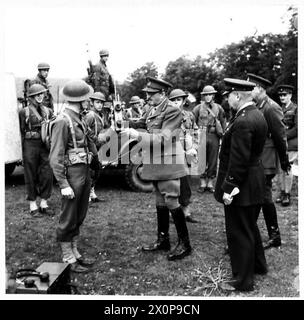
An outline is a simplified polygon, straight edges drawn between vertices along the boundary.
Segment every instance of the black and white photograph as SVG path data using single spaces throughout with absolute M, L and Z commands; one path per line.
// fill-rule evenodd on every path
M 303 10 L 299 1 L 173 0 L 111 0 L 56 1 L 5 1 L 1 6 L 2 81 L 1 100 L 4 123 L 1 127 L 3 170 L 1 178 L 2 246 L 2 263 L 5 282 L 1 296 L 5 299 L 102 299 L 111 300 L 172 299 L 187 300 L 300 299 L 301 247 L 298 201 L 298 186 L 301 173 L 298 161 L 298 107 L 303 99 L 299 64 L 303 58 L 298 53 L 298 36 Z M 187 308 L 162 308 L 163 314 L 197 314 L 203 310 L 190 303 Z M 103 314 L 138 316 L 140 309 L 120 309 L 113 305 Z

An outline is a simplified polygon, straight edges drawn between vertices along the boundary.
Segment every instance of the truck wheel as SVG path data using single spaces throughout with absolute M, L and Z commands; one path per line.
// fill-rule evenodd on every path
M 5 164 L 5 177 L 7 177 L 11 176 L 14 170 L 15 170 L 16 164 L 17 163 L 8 163 L 10 164 Z
M 131 189 L 135 191 L 148 192 L 152 192 L 153 190 L 153 185 L 151 181 L 143 180 L 141 177 L 142 168 L 143 164 L 135 164 L 131 163 L 125 166 L 125 180 L 127 184 Z

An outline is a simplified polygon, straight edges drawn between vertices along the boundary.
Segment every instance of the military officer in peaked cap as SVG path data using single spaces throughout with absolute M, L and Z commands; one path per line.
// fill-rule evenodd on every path
M 291 100 L 294 87 L 290 85 L 280 85 L 278 88 L 278 93 L 280 100 L 284 116 L 284 123 L 286 127 L 286 131 L 288 148 L 288 155 L 290 163 L 294 165 L 298 165 L 298 109 L 296 104 Z M 288 206 L 290 203 L 290 195 L 292 187 L 293 179 L 293 173 L 290 171 L 288 175 L 284 171 L 279 173 L 280 188 L 281 192 L 280 196 L 277 200 L 277 202 L 280 202 L 282 206 Z
M 146 86 L 143 90 L 147 95 L 147 100 L 151 100 L 152 106 L 138 121 L 134 122 L 130 121 L 130 128 L 124 130 L 130 134 L 130 136 L 139 140 L 143 147 L 143 168 L 142 177 L 146 180 L 150 180 L 154 183 L 156 198 L 157 226 L 158 226 L 157 241 L 150 245 L 142 247 L 143 251 L 170 250 L 169 231 L 169 212 L 171 212 L 174 221 L 178 236 L 178 243 L 172 251 L 168 254 L 167 259 L 172 260 L 181 259 L 191 253 L 190 241 L 184 213 L 179 203 L 180 187 L 180 178 L 186 176 L 185 159 L 184 152 L 179 138 L 181 125 L 183 118 L 181 110 L 174 105 L 170 105 L 166 94 L 168 90 L 172 85 L 168 82 L 150 77 L 148 77 Z M 145 128 L 148 132 L 137 131 L 133 129 Z
M 244 80 L 225 78 L 224 81 L 229 90 L 228 102 L 230 106 L 236 113 L 224 132 L 220 154 L 219 170 L 215 188 L 215 199 L 224 204 L 226 231 L 229 255 L 231 260 L 232 274 L 232 279 L 224 288 L 228 290 L 252 291 L 254 283 L 254 273 L 267 274 L 267 266 L 259 230 L 257 226 L 257 217 L 264 200 L 265 182 L 264 170 L 262 165 L 261 158 L 267 134 L 267 124 L 261 112 L 256 107 L 252 100 L 251 92 L 256 84 Z
M 267 96 L 266 89 L 273 84 L 270 81 L 260 76 L 248 72 L 247 76 L 249 81 L 250 81 L 256 84 L 252 92 L 252 96 L 257 105 L 257 107 L 263 114 L 268 126 L 268 132 L 262 156 L 262 162 L 264 169 L 266 180 L 264 202 L 262 209 L 268 233 L 269 239 L 265 247 L 265 249 L 272 247 L 277 247 L 281 245 L 281 240 L 277 216 L 276 208 L 272 198 L 272 180 L 279 171 L 279 166 L 281 165 L 282 170 L 287 173 L 290 169 L 290 165 L 288 159 L 285 127 L 283 121 L 283 113 L 279 105 Z
M 48 63 L 42 62 L 43 63 L 39 63 L 37 67 L 38 71 L 36 78 L 30 81 L 30 85 L 35 84 L 39 84 L 43 86 L 46 90 L 45 95 L 44 93 L 43 105 L 44 105 L 49 108 L 53 111 L 54 109 L 53 101 L 53 97 L 49 90 L 50 86 L 48 81 L 47 79 L 49 72 L 50 66 Z
M 50 154 L 50 164 L 60 188 L 62 197 L 61 213 L 58 226 L 56 231 L 57 239 L 61 246 L 63 262 L 71 264 L 71 271 L 80 273 L 89 271 L 87 267 L 92 264 L 92 260 L 86 259 L 79 253 L 77 245 L 80 228 L 83 223 L 87 213 L 91 184 L 90 171 L 90 167 L 95 170 L 99 167 L 98 157 L 96 148 L 89 130 L 81 115 L 83 105 L 93 93 L 93 89 L 82 80 L 71 80 L 63 88 L 62 93 L 68 102 L 64 110 L 56 119 L 52 128 L 52 140 Z

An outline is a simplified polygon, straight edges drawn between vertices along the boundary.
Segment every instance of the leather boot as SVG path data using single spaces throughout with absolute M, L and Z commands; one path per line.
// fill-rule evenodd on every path
M 181 207 L 176 208 L 178 209 L 170 210 L 174 221 L 177 232 L 178 238 L 178 242 L 174 249 L 169 253 L 167 257 L 170 261 L 174 260 L 181 259 L 190 254 L 192 250 L 190 244 L 188 231 L 185 218 L 184 213 Z
M 278 225 L 277 214 L 276 209 L 274 203 L 270 203 L 268 204 L 264 204 L 262 207 L 263 214 L 267 229 L 269 238 L 269 240 L 264 248 L 265 249 L 267 249 L 271 247 L 277 247 L 281 245 L 281 241 L 279 229 Z
M 265 250 L 270 248 L 273 247 L 280 247 L 281 245 L 281 239 L 280 235 L 279 228 L 275 229 L 274 227 L 271 233 L 270 237 L 267 243 L 264 247 Z
M 83 255 L 80 254 L 78 250 L 78 237 L 74 237 L 72 240 L 71 244 L 72 248 L 72 251 L 78 263 L 82 266 L 87 266 L 85 267 L 92 266 L 95 262 L 95 260 L 94 259 L 84 258 Z
M 145 246 L 142 247 L 142 251 L 146 251 L 150 252 L 152 251 L 163 250 L 167 251 L 170 250 L 169 229 L 169 209 L 166 207 L 156 207 L 157 212 L 158 234 L 157 241 L 149 245 Z

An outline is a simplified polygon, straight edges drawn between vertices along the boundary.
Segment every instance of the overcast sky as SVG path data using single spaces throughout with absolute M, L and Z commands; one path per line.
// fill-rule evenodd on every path
M 31 1 L 25 3 L 11 0 L 4 11 L 4 60 L 5 70 L 12 72 L 17 76 L 33 77 L 37 71 L 36 67 L 39 62 L 45 61 L 51 65 L 49 77 L 76 78 L 85 76 L 88 58 L 87 49 L 94 64 L 99 60 L 98 51 L 104 47 L 110 51 L 108 66 L 114 78 L 119 81 L 125 80 L 130 73 L 148 62 L 153 61 L 159 68 L 162 73 L 168 62 L 176 59 L 182 55 L 187 55 L 192 58 L 198 55 L 205 56 L 216 49 L 232 42 L 238 42 L 246 36 L 267 33 L 286 33 L 289 25 L 284 22 L 288 6 L 296 1 L 235 1 L 203 0 L 173 1 L 169 0 L 157 1 L 134 0 L 118 1 L 53 1 L 46 7 L 47 2 Z

